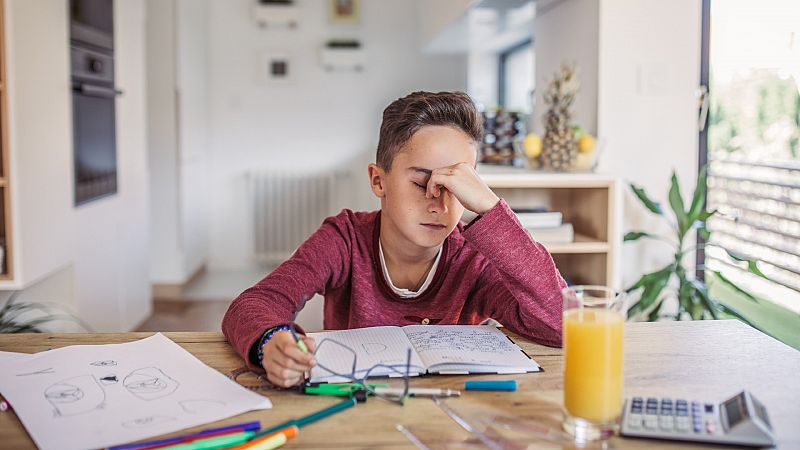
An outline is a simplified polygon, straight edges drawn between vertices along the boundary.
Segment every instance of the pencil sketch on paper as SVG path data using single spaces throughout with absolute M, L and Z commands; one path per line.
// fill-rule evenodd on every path
M 110 374 L 104 376 L 100 378 L 100 383 L 104 385 L 109 385 L 117 383 L 119 381 L 116 375 L 112 374 Z
M 152 415 L 139 418 L 123 422 L 121 426 L 128 428 L 144 428 L 162 423 L 176 420 L 174 417 L 158 415 Z
M 54 414 L 56 417 L 63 416 L 68 416 L 90 412 L 99 409 L 103 408 L 105 401 L 105 392 L 95 378 L 91 375 L 82 375 L 66 379 L 52 385 L 45 389 L 44 395 L 54 408 Z
M 183 400 L 178 402 L 184 411 L 188 413 L 197 413 L 215 410 L 222 406 L 226 406 L 226 402 L 218 400 L 208 399 L 192 399 L 188 400 Z
M 363 343 L 362 345 L 366 354 L 370 355 L 374 355 L 382 352 L 387 350 L 388 346 L 382 343 Z
M 42 369 L 37 371 L 19 374 L 16 374 L 18 377 L 34 375 L 47 374 L 51 374 L 55 373 L 53 369 L 54 368 L 45 368 L 47 369 Z
M 143 400 L 152 400 L 164 397 L 173 393 L 179 387 L 180 383 L 167 375 L 161 369 L 154 367 L 145 367 L 133 371 L 124 378 L 123 384 L 130 393 Z
M 117 361 L 111 360 L 103 360 L 99 361 L 95 361 L 91 363 L 89 365 L 101 367 L 111 366 L 115 366 L 117 365 Z

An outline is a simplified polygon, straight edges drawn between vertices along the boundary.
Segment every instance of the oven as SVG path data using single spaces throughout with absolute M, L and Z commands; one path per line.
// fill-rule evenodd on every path
M 74 184 L 75 206 L 117 193 L 116 115 L 115 111 L 116 97 L 122 93 L 114 85 L 113 21 L 113 0 L 71 0 L 70 5 L 71 11 L 70 40 L 72 99 Z

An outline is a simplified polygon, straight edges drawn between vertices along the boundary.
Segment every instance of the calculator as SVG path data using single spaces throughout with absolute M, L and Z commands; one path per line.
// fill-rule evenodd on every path
M 733 397 L 719 404 L 694 400 L 650 397 L 629 397 L 625 402 L 620 427 L 620 435 L 631 437 L 662 439 L 758 447 L 765 446 L 774 446 L 776 441 L 765 407 L 747 391 L 743 391 Z

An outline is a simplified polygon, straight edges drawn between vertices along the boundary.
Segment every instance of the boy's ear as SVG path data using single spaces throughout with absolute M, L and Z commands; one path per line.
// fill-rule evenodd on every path
M 368 171 L 371 189 L 375 196 L 379 198 L 385 197 L 385 180 L 386 172 L 382 168 L 372 162 L 368 167 Z

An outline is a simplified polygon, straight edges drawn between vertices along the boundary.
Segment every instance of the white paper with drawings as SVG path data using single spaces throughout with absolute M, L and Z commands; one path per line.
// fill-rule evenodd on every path
M 430 372 L 446 371 L 444 372 L 495 373 L 519 373 L 540 371 L 542 369 L 501 331 L 494 327 L 488 326 L 458 325 L 409 325 L 402 328 L 405 333 Z
M 356 360 L 356 376 L 363 376 L 366 370 L 378 364 L 383 364 L 396 368 L 399 373 L 389 369 L 376 368 L 369 375 L 382 376 L 399 376 L 406 371 L 407 351 L 412 346 L 400 327 L 384 326 L 307 334 L 316 340 L 317 348 L 316 356 L 319 363 L 337 373 L 348 374 L 352 371 L 352 367 L 354 354 L 338 344 L 344 344 L 355 352 Z M 346 382 L 351 380 L 335 376 L 317 366 L 311 370 L 310 382 Z M 414 376 L 425 372 L 422 362 L 412 347 L 410 375 Z M 322 342 L 327 338 L 334 339 L 338 343 L 330 342 Z
M 238 385 L 219 372 L 209 367 L 162 334 L 158 334 L 132 343 L 97 345 L 76 345 L 39 353 L 32 358 L 16 359 L 0 358 L 0 391 L 12 406 L 38 447 L 43 450 L 56 449 L 64 450 L 107 447 L 147 438 L 223 419 L 253 410 L 271 408 L 270 400 Z

